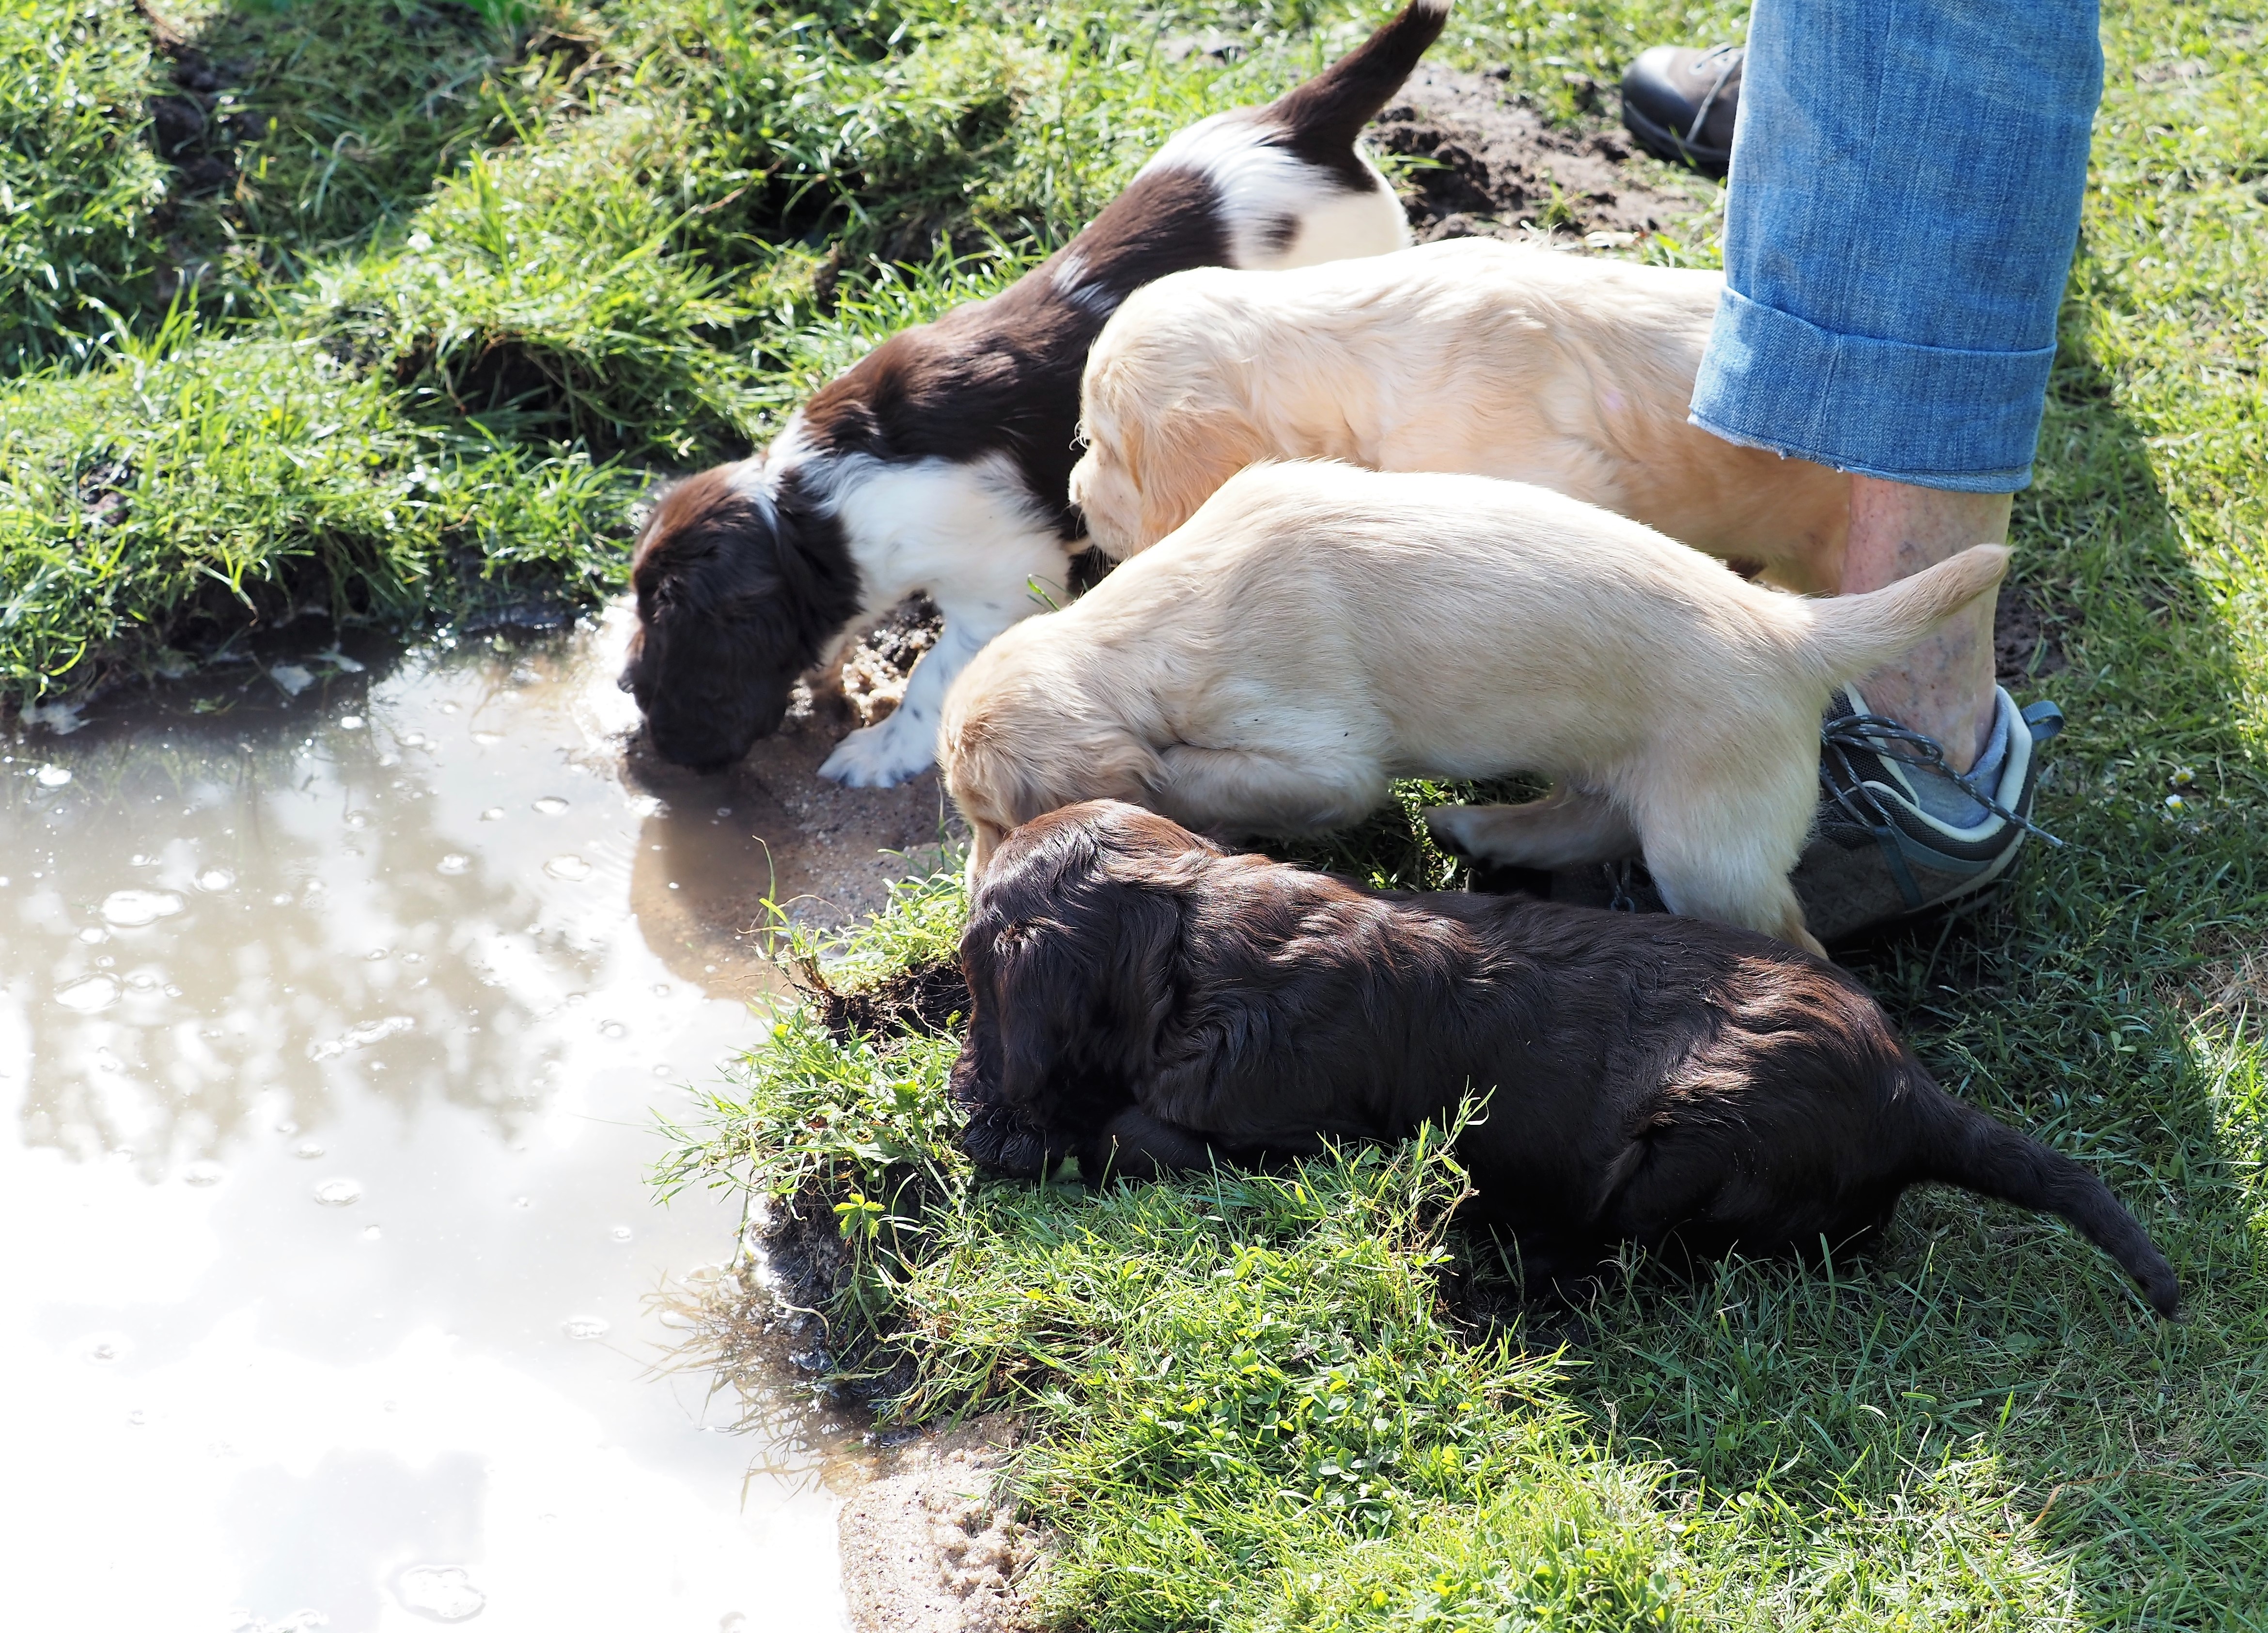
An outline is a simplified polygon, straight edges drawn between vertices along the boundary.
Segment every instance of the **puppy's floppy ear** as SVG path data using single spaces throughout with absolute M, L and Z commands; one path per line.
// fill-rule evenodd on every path
M 1141 418 L 1130 414 L 1124 424 L 1127 469 L 1141 498 L 1141 534 L 1145 544 L 1152 544 L 1188 521 L 1230 476 L 1269 454 L 1242 415 L 1199 408 L 1192 404 L 1174 404 L 1174 409 Z
M 1010 876 L 989 880 L 976 914 L 963 950 L 977 1015 L 971 1030 L 970 1092 L 1013 1109 L 1051 1136 L 1078 1137 L 1093 1131 L 1135 1098 L 1152 1067 L 1160 1027 L 1173 1004 L 1182 912 L 1174 894 L 1118 883 L 1108 877 L 1090 836 L 1069 826 L 1047 846 L 1016 856 Z
M 1004 832 L 1072 803 L 1093 798 L 1115 798 L 1139 804 L 1165 781 L 1162 764 L 1154 751 L 1113 721 L 1076 722 L 1063 718 L 1061 702 L 1021 681 L 1000 688 L 998 695 L 972 694 L 965 679 L 949 707 L 939 755 L 946 789 L 979 836 L 979 850 L 987 855 L 997 840 L 984 835 L 983 825 Z M 1036 741 L 1024 738 L 1012 725 L 1019 717 L 1049 718 L 1050 732 Z

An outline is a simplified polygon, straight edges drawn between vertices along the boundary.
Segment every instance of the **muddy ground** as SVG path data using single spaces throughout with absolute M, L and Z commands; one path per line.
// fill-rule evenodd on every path
M 1714 183 L 1645 157 L 1611 117 L 1594 116 L 1572 128 L 1550 125 L 1535 109 L 1506 94 L 1503 75 L 1422 64 L 1367 133 L 1378 150 L 1425 163 L 1404 174 L 1400 190 L 1416 237 L 1422 242 L 1467 236 L 1521 237 L 1537 230 L 1581 238 L 1594 234 L 1639 236 L 1676 229 L 1712 208 L 1719 192 Z
M 1001 1467 L 1016 1442 L 1012 1420 L 998 1414 L 934 1437 L 924 1437 L 888 1452 L 873 1481 L 845 1504 L 839 1519 L 844 1590 L 853 1627 L 860 1633 L 1015 1633 L 1032 1625 L 1021 1585 L 1043 1556 L 1045 1537 L 1020 1521 L 1002 1490 Z

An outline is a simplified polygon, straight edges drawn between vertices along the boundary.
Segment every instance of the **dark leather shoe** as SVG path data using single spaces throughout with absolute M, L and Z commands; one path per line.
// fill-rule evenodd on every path
M 1663 46 L 1647 49 L 1628 68 L 1622 83 L 1624 123 L 1644 148 L 1668 162 L 1684 164 L 1704 173 L 1721 178 L 1728 169 L 1744 61 L 1744 48 L 1728 45 L 1705 49 Z

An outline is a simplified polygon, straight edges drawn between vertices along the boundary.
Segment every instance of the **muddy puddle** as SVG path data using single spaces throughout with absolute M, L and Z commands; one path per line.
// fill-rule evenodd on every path
M 0 1281 L 0 1425 L 11 1625 L 60 1629 L 827 1629 L 843 1624 L 834 1524 L 848 1430 L 761 1401 L 711 1397 L 707 1374 L 668 1368 L 688 1318 L 656 1294 L 714 1276 L 734 1248 L 736 1207 L 697 1192 L 658 1205 L 644 1177 L 663 1148 L 653 1114 L 675 1113 L 755 1031 L 747 1006 L 777 982 L 750 931 L 769 896 L 820 920 L 867 908 L 939 831 L 935 777 L 888 794 L 843 795 L 812 777 L 830 732 L 777 739 L 725 778 L 673 774 L 624 755 L 631 706 L 613 687 L 619 621 L 533 642 L 489 639 L 381 663 L 378 653 L 313 656 L 89 711 L 83 730 L 0 737 L 0 1210 L 16 1248 Z M 754 1409 L 779 1425 L 769 1445 L 724 1431 Z

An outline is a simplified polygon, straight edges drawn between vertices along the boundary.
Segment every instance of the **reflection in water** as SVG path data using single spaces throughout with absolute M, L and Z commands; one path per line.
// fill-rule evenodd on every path
M 773 981 L 750 931 L 771 898 L 814 913 L 868 908 L 895 869 L 876 850 L 922 846 L 939 828 L 934 778 L 888 795 L 846 796 L 812 780 L 822 734 L 780 740 L 724 778 L 624 764 L 609 631 L 414 656 L 382 677 L 314 659 L 284 682 L 94 711 L 85 732 L 0 742 L 0 1224 L 16 1241 L 0 1312 L 11 1408 L 0 1415 L 0 1459 L 26 1504 L 8 1523 L 13 1622 L 59 1627 L 407 1629 L 460 1621 L 485 1629 L 829 1627 L 840 1623 L 823 1432 L 795 1422 L 767 1449 L 722 1435 L 746 1403 L 710 1401 L 700 1375 L 654 1371 L 674 1335 L 651 1295 L 732 1249 L 736 1218 L 696 1193 L 654 1207 L 643 1173 L 660 1151 L 652 1121 L 749 1034 L 745 1005 Z

